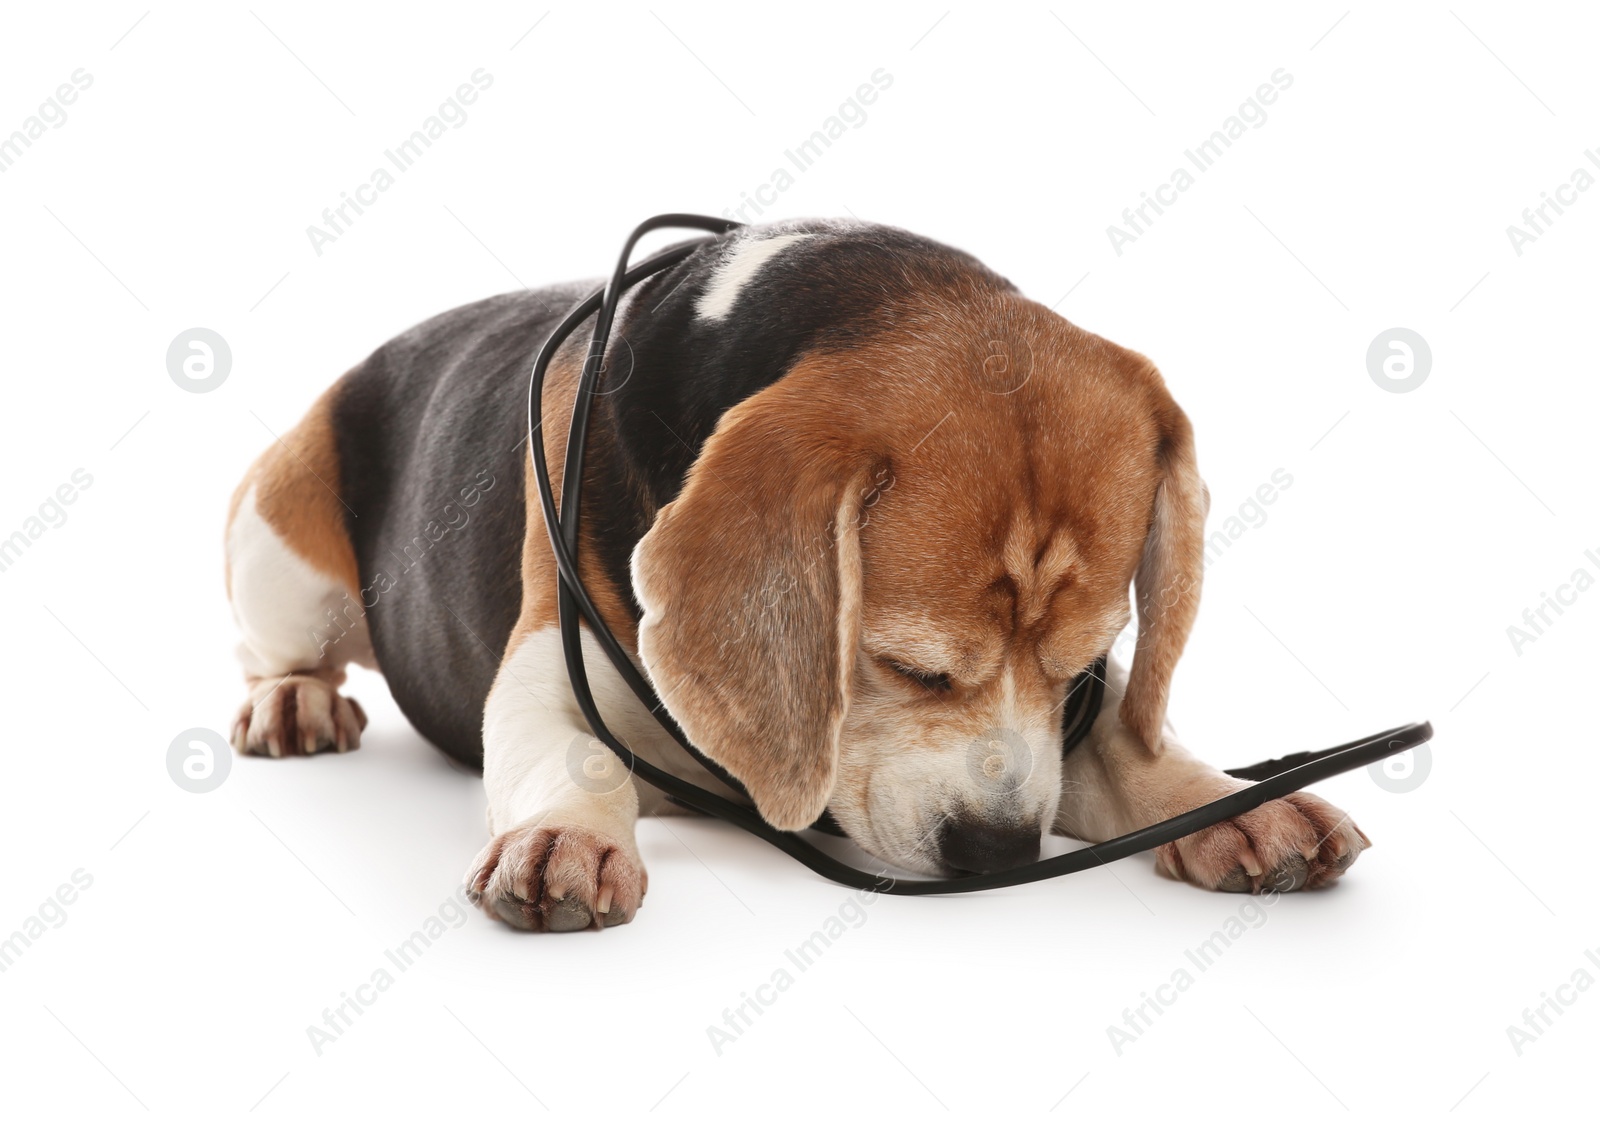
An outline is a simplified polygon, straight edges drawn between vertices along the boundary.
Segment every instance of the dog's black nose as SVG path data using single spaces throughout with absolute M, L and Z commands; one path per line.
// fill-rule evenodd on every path
M 1041 840 L 1039 827 L 998 826 L 970 819 L 954 818 L 947 821 L 941 829 L 939 842 L 942 861 L 956 872 L 973 873 L 987 873 L 1007 870 L 1038 860 Z

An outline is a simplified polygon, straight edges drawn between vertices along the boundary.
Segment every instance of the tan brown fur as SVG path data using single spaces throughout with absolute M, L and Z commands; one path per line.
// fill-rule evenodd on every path
M 826 802 L 851 701 L 863 693 L 892 696 L 901 703 L 896 720 L 948 736 L 970 711 L 976 736 L 1004 681 L 1023 705 L 1046 703 L 1110 644 L 1127 619 L 1128 586 L 1149 552 L 1167 561 L 1148 573 L 1199 572 L 1199 524 L 1146 546 L 1175 459 L 1193 467 L 1186 425 L 1149 361 L 1074 327 L 1035 303 L 982 287 L 958 287 L 897 312 L 899 326 L 845 352 L 807 354 L 786 377 L 729 411 L 706 444 L 679 499 L 663 509 L 637 557 L 647 617 L 642 653 L 665 698 L 698 745 L 744 780 L 767 819 L 785 827 L 808 821 Z M 1193 615 L 1182 610 L 1162 624 L 1163 598 L 1146 597 L 1152 642 L 1135 660 L 1144 693 L 1132 703 L 1141 729 L 1160 728 L 1166 682 Z M 892 668 L 895 663 L 949 674 L 950 688 L 937 697 Z M 847 581 L 861 589 L 859 618 L 839 613 Z M 829 685 L 860 645 L 865 656 L 837 689 Z M 839 785 L 868 781 L 846 760 Z M 1165 522 L 1194 515 L 1191 506 L 1173 509 Z M 1192 548 L 1193 558 L 1171 558 L 1171 551 Z M 859 574 L 846 563 L 858 547 Z
M 318 571 L 338 580 L 354 595 L 359 596 L 359 571 L 345 523 L 346 512 L 338 494 L 340 482 L 340 460 L 332 422 L 333 401 L 338 390 L 337 384 L 319 397 L 301 421 L 267 448 L 251 466 L 231 497 L 227 524 L 232 523 L 243 498 L 254 486 L 256 508 L 262 517 L 294 552 Z
M 514 649 L 529 633 L 558 625 L 558 570 L 551 548 L 531 457 L 524 457 L 526 521 L 521 562 L 523 600 L 507 649 Z M 548 367 L 543 393 L 540 431 L 552 487 L 559 509 L 568 431 L 585 349 L 572 341 L 587 336 L 582 328 L 558 351 Z M 597 559 L 591 525 L 581 524 L 578 556 L 580 573 L 588 592 L 618 640 L 630 651 L 635 650 L 636 628 L 624 592 L 610 579 Z M 587 443 L 591 455 L 612 437 L 601 426 L 593 426 Z

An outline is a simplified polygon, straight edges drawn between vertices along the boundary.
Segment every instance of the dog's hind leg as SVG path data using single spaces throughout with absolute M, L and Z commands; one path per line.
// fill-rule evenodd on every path
M 303 420 L 260 455 L 234 493 L 226 534 L 227 584 L 234 615 L 243 637 L 238 652 L 250 691 L 233 727 L 232 742 L 239 752 L 274 756 L 307 755 L 326 749 L 345 751 L 356 748 L 367 719 L 357 703 L 338 694 L 348 663 L 374 666 L 354 553 L 346 527 L 344 506 L 339 496 L 339 457 L 330 420 L 331 392 L 317 402 Z

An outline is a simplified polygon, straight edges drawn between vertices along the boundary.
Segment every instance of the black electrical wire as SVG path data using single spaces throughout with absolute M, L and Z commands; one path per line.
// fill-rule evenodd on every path
M 1429 722 L 1410 723 L 1322 751 L 1304 752 L 1228 771 L 1228 775 L 1256 781 L 1253 785 L 1162 822 L 1094 845 L 1010 870 L 940 879 L 902 881 L 885 873 L 870 873 L 835 859 L 793 832 L 779 830 L 767 823 L 752 806 L 740 804 L 669 773 L 637 757 L 605 724 L 590 689 L 581 643 L 580 619 L 587 619 L 592 634 L 620 676 L 667 733 L 708 771 L 734 790 L 744 792 L 738 780 L 691 744 L 605 621 L 582 582 L 577 561 L 584 456 L 593 394 L 603 369 L 607 342 L 621 297 L 633 285 L 680 262 L 707 243 L 702 239 L 666 249 L 629 268 L 629 260 L 640 237 L 660 228 L 698 229 L 719 237 L 741 223 L 697 215 L 667 214 L 648 219 L 630 234 L 608 284 L 578 303 L 545 340 L 533 364 L 528 393 L 529 447 L 546 528 L 559 573 L 559 616 L 564 654 L 573 694 L 595 737 L 617 755 L 630 774 L 645 779 L 676 803 L 730 822 L 775 846 L 817 873 L 846 886 L 897 895 L 952 894 L 1019 885 L 1092 868 L 1166 844 L 1323 780 L 1421 745 L 1433 736 Z M 590 314 L 597 317 L 575 396 L 566 449 L 561 500 L 557 506 L 541 436 L 543 385 L 549 365 L 563 343 Z

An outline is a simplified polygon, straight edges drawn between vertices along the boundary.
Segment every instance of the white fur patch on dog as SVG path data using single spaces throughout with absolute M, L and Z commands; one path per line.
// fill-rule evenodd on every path
M 714 321 L 723 319 L 731 312 L 743 287 L 775 256 L 793 243 L 812 236 L 803 233 L 780 235 L 758 240 L 746 240 L 738 243 L 718 265 L 705 291 L 696 302 L 696 310 L 699 318 Z
M 239 653 L 246 674 L 253 677 L 279 677 L 297 670 L 310 670 L 327 661 L 339 667 L 350 661 L 372 666 L 369 640 L 359 607 L 335 578 L 323 574 L 302 558 L 259 513 L 253 485 L 240 503 L 225 540 L 230 569 L 230 593 L 233 612 L 243 638 Z

